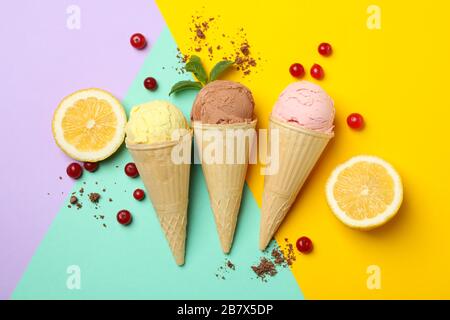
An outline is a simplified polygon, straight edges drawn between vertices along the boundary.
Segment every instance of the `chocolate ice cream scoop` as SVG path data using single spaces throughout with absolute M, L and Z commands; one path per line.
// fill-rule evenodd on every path
M 247 122 L 253 121 L 254 115 L 254 102 L 252 94 L 248 88 L 241 84 L 236 82 L 223 80 L 217 80 L 210 83 L 201 89 L 194 102 L 191 114 L 191 120 L 209 124 L 225 124 Z

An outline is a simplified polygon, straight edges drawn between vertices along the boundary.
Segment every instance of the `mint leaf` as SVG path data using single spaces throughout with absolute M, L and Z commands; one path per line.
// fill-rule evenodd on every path
M 221 74 L 234 64 L 234 62 L 226 60 L 224 60 L 219 62 L 218 62 L 211 71 L 210 76 L 210 80 L 211 82 L 218 79 Z
M 185 67 L 185 71 L 192 72 L 201 83 L 206 84 L 208 81 L 208 77 L 199 57 L 195 55 L 192 55 Z
M 202 88 L 202 84 L 199 82 L 198 82 L 186 80 L 184 81 L 180 81 L 173 85 L 169 94 L 169 96 L 174 93 L 187 90 L 198 89 L 198 90 Z

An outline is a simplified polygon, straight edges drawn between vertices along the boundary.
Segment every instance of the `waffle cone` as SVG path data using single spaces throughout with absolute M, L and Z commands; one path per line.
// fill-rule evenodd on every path
M 270 130 L 279 129 L 279 170 L 275 175 L 265 175 L 261 215 L 260 234 L 260 249 L 264 250 L 272 238 L 291 207 L 303 185 L 329 141 L 334 135 L 317 132 L 302 128 L 283 122 L 271 117 L 270 120 Z
M 231 249 L 237 222 L 249 159 L 249 151 L 253 140 L 249 138 L 245 138 L 244 143 L 240 148 L 236 138 L 231 144 L 226 138 L 227 132 L 231 134 L 237 130 L 243 130 L 254 129 L 256 125 L 256 120 L 248 123 L 213 125 L 193 122 L 194 134 L 202 162 L 202 169 L 205 177 L 211 204 L 222 249 L 224 253 L 228 253 Z M 223 144 L 220 145 L 217 150 L 222 150 L 223 160 L 218 163 L 212 163 L 206 158 L 212 148 L 214 143 L 214 139 L 208 140 L 208 131 L 212 131 L 223 139 Z M 226 159 L 232 154 L 236 155 L 241 152 L 242 157 L 233 159 L 232 163 L 226 163 Z
M 190 132 L 177 141 L 174 141 L 160 144 L 142 145 L 131 145 L 127 143 L 127 147 L 132 156 L 149 195 L 175 260 L 178 265 L 184 265 L 188 199 L 190 167 L 190 162 L 178 164 L 172 161 L 171 154 L 174 147 L 181 147 L 183 143 L 185 147 L 189 152 L 189 162 L 192 140 L 192 133 Z

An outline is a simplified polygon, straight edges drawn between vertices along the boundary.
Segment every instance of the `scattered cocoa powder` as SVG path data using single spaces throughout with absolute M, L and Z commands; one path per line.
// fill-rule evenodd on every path
M 279 249 L 275 248 L 274 248 L 271 253 L 272 259 L 273 257 L 274 263 L 278 266 L 282 266 L 286 264 L 286 261 L 282 253 Z
M 288 242 L 290 241 L 286 238 L 285 239 L 285 245 L 283 249 L 281 251 L 283 254 L 285 258 L 287 265 L 290 266 L 296 261 L 296 255 L 293 244 Z
M 236 70 L 241 71 L 244 76 L 248 76 L 257 65 L 257 60 L 261 60 L 260 56 L 256 57 L 251 46 L 244 28 L 240 28 L 234 33 L 220 33 L 220 24 L 218 20 L 221 16 L 206 18 L 199 14 L 193 14 L 191 18 L 189 29 L 191 33 L 190 40 L 191 45 L 186 51 L 191 54 L 201 52 L 203 48 L 207 48 L 207 54 L 210 61 L 214 61 L 220 59 L 231 61 L 235 61 L 238 66 Z M 177 58 L 184 63 L 189 59 L 189 54 L 181 54 L 178 48 Z M 224 50 L 224 54 L 218 53 Z M 214 55 L 215 53 L 220 56 L 218 57 Z
M 262 257 L 258 265 L 251 266 L 251 269 L 256 273 L 257 277 L 264 281 L 267 281 L 266 277 L 270 276 L 271 277 L 275 276 L 278 272 L 274 263 L 266 258 Z
M 226 275 L 228 275 L 231 271 L 235 271 L 236 268 L 234 262 L 233 264 L 230 260 L 226 259 L 223 264 L 218 267 L 216 272 L 215 275 L 218 279 L 226 280 Z

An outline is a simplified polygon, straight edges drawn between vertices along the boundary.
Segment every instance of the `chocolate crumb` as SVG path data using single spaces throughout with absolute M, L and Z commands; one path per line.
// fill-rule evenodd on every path
M 113 201 L 112 198 L 109 198 L 109 202 L 112 202 Z
M 274 248 L 271 253 L 272 258 L 273 257 L 275 265 L 281 266 L 285 264 L 286 262 L 282 253 L 279 249 Z
M 106 192 L 106 189 L 104 188 L 103 187 L 102 192 Z
M 84 188 L 81 188 L 79 191 L 80 194 L 83 194 L 84 192 Z
M 240 49 L 240 50 L 242 53 L 243 54 L 246 56 L 250 55 L 248 54 L 250 53 L 248 44 L 243 44 Z
M 229 259 L 227 262 L 227 267 L 233 270 L 235 270 L 235 266 Z
M 78 198 L 75 196 L 71 196 L 70 199 L 70 204 L 74 205 L 74 204 L 78 203 Z
M 285 239 L 286 243 L 286 247 L 282 250 L 281 251 L 283 254 L 285 258 L 286 262 L 287 265 L 290 266 L 296 261 L 296 255 L 293 244 L 289 243 L 288 244 L 288 239 Z
M 89 196 L 89 200 L 93 203 L 98 203 L 98 202 L 100 198 L 100 194 L 96 193 L 90 193 Z
M 62 176 L 59 176 L 59 180 L 62 180 Z
M 251 269 L 256 273 L 257 277 L 264 281 L 265 281 L 267 276 L 274 277 L 277 273 L 277 271 L 274 263 L 266 258 L 262 257 L 259 264 L 254 266 L 251 266 Z
M 102 227 L 107 228 L 107 225 L 105 224 L 102 225 L 104 226 Z
M 206 37 L 203 31 L 199 28 L 197 28 L 196 33 L 197 37 L 201 39 L 205 39 Z

